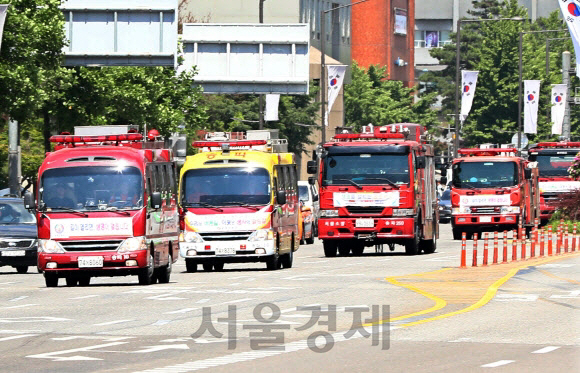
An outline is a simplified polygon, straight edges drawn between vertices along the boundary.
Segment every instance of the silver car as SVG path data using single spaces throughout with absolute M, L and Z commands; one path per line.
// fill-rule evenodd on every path
M 299 194 L 299 198 L 302 203 L 304 207 L 309 207 L 311 210 L 313 218 L 313 237 L 317 237 L 318 233 L 318 227 L 319 205 L 319 199 L 318 192 L 315 186 L 308 183 L 308 181 L 298 181 Z

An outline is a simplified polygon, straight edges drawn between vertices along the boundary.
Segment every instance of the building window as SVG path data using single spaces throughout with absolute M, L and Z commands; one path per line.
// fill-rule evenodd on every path
M 450 41 L 449 37 L 450 31 L 444 30 L 445 31 L 428 30 L 426 31 L 415 31 L 415 48 L 436 48 L 441 47 L 449 43 Z

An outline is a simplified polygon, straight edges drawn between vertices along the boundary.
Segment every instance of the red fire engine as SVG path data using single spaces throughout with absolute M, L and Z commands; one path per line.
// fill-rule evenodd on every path
M 463 231 L 467 233 L 468 239 L 474 232 L 491 231 L 501 231 L 513 229 L 521 225 L 529 231 L 539 216 L 539 191 L 537 187 L 538 178 L 537 168 L 520 157 L 516 156 L 517 148 L 499 148 L 479 149 L 459 149 L 460 157 L 455 159 L 452 164 L 451 200 L 452 206 L 452 227 L 454 240 L 461 239 Z
M 320 190 L 320 210 L 318 224 L 319 238 L 323 240 L 325 256 L 330 257 L 350 254 L 361 255 L 367 246 L 375 246 L 376 251 L 382 251 L 383 244 L 388 244 L 391 251 L 395 244 L 404 245 L 407 255 L 435 252 L 438 233 L 438 216 L 433 155 L 433 147 L 425 141 L 424 128 L 419 124 L 402 123 L 372 128 L 368 125 L 361 134 L 344 133 L 335 135 L 331 141 L 322 145 L 320 159 L 308 162 L 308 173 L 317 174 Z
M 529 161 L 537 162 L 539 173 L 539 185 L 541 201 L 540 205 L 542 225 L 547 223 L 557 207 L 561 195 L 580 189 L 580 181 L 574 181 L 569 174 L 568 169 L 572 164 L 576 155 L 580 152 L 580 142 L 543 142 L 532 146 L 529 150 Z
M 35 196 L 28 192 L 25 198 L 25 204 L 27 208 L 36 210 L 39 242 L 38 255 L 38 269 L 44 273 L 46 287 L 57 287 L 59 278 L 65 278 L 68 286 L 88 285 L 92 276 L 138 275 L 140 284 L 169 283 L 172 265 L 178 258 L 179 217 L 176 201 L 177 181 L 175 164 L 170 150 L 164 147 L 164 143 L 153 138 L 143 143 L 143 135 L 136 133 L 120 133 L 111 135 L 73 135 L 65 134 L 51 137 L 50 141 L 56 144 L 54 152 L 48 153 L 39 170 Z M 103 133 L 102 127 L 95 127 L 95 133 Z

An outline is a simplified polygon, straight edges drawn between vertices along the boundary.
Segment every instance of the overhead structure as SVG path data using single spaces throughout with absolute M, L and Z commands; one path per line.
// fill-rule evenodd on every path
M 61 5 L 65 20 L 65 33 L 70 45 L 64 47 L 65 60 L 64 66 L 176 66 L 177 58 L 177 50 L 178 0 L 68 0 Z
M 308 24 L 209 24 L 195 23 L 193 24 L 184 24 L 182 37 L 184 54 L 184 63 L 178 70 L 190 69 L 197 65 L 197 73 L 193 81 L 202 86 L 205 93 L 284 94 L 309 94 L 309 31 Z

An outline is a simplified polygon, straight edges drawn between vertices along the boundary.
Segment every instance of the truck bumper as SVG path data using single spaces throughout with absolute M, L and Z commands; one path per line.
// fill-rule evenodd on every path
M 465 214 L 463 215 L 453 215 L 452 219 L 453 225 L 464 228 L 471 227 L 478 228 L 500 226 L 513 226 L 518 224 L 519 219 L 519 215 L 515 214 L 492 215 L 488 214 L 484 215 L 472 214 Z
M 330 239 L 366 239 L 370 238 L 385 239 L 410 239 L 414 237 L 414 225 L 415 219 L 412 217 L 390 218 L 378 218 L 370 217 L 366 218 L 358 217 L 338 217 L 336 218 L 319 218 L 318 223 L 318 237 L 323 240 Z M 372 219 L 372 227 L 368 224 Z M 363 225 L 369 225 L 368 227 Z
M 215 261 L 220 261 L 225 263 L 246 262 L 261 262 L 265 261 L 276 252 L 275 240 L 253 241 L 243 241 L 212 241 L 197 243 L 193 243 L 179 242 L 180 254 L 183 258 L 192 259 L 199 263 Z
M 154 264 L 149 262 L 149 250 L 140 250 L 136 251 L 123 253 L 111 252 L 70 252 L 59 254 L 38 252 L 38 268 L 42 271 L 48 273 L 55 273 L 62 277 L 74 273 L 83 273 L 94 277 L 105 276 L 116 276 L 135 275 L 139 273 L 142 268 L 146 268 Z M 79 266 L 79 257 L 96 257 L 94 258 L 103 257 L 102 266 L 96 267 L 85 267 Z

